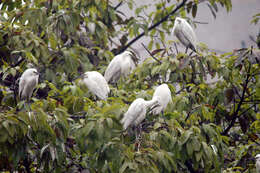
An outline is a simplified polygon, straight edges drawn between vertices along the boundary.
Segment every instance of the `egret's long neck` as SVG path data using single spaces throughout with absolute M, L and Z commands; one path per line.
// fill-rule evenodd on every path
M 146 101 L 146 106 L 147 108 L 151 108 L 153 106 L 158 103 L 158 97 L 153 97 L 153 99 L 149 101 Z

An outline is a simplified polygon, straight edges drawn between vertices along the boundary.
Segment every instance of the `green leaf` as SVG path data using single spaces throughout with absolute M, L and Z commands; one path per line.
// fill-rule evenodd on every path
M 88 122 L 84 128 L 84 136 L 88 136 L 91 131 L 94 127 L 95 125 L 94 121 L 89 121 L 91 122 Z
M 40 152 L 40 158 L 42 158 L 43 154 L 45 151 L 50 145 L 51 144 L 48 144 L 43 147 L 42 148 Z
M 126 167 L 129 167 L 129 162 L 125 161 L 121 167 L 120 166 L 119 173 L 121 173 L 126 172 L 124 171 L 128 168 Z
M 183 145 L 185 144 L 193 133 L 193 132 L 188 130 L 186 131 L 182 134 L 182 135 L 180 139 L 180 144 Z
M 193 143 L 188 141 L 186 144 L 186 149 L 189 156 L 189 157 L 193 157 L 192 156 L 194 149 L 193 148 L 197 147 L 192 145 Z

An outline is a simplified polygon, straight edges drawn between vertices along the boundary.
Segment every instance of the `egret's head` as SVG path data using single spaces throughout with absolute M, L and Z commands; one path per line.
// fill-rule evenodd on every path
M 82 80 L 83 80 L 83 79 L 88 77 L 88 73 L 86 72 L 84 73 L 79 76 L 73 79 L 75 80 L 79 79 Z
M 255 158 L 258 162 L 259 159 L 260 162 L 260 154 L 257 154 L 255 157 Z
M 124 51 L 123 54 L 125 56 L 132 56 L 132 52 L 130 51 Z
M 88 78 L 88 72 L 86 72 L 82 74 L 81 77 L 82 79 L 87 78 Z
M 125 51 L 123 52 L 124 56 L 130 56 L 132 58 L 136 65 L 137 65 L 137 64 L 139 60 L 139 59 L 134 52 L 130 51 Z
M 175 21 L 178 25 L 179 24 L 182 22 L 182 18 L 178 17 L 176 17 Z
M 38 71 L 34 68 L 29 68 L 31 69 L 27 69 L 29 75 L 32 76 L 39 76 L 39 75 Z

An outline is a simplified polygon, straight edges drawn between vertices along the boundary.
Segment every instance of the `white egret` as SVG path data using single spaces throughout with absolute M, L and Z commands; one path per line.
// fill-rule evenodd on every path
M 96 71 L 88 71 L 90 72 L 85 72 L 83 75 L 83 82 L 87 87 L 90 91 L 91 92 L 99 98 L 99 99 L 106 100 L 110 91 L 110 89 L 107 82 L 103 76 L 103 75 Z
M 196 52 L 196 36 L 194 31 L 190 24 L 184 19 L 179 17 L 176 17 L 174 25 L 172 32 L 178 39 L 186 48 L 186 52 L 185 50 L 186 53 L 188 48 L 189 48 L 195 52 Z
M 120 54 L 115 56 L 109 64 L 105 72 L 105 74 L 104 76 L 107 82 L 112 83 L 116 83 L 120 78 L 122 76 L 126 77 L 128 75 L 136 68 L 138 60 L 134 53 L 133 53 L 129 51 L 124 51 L 124 52 Z
M 35 68 L 30 68 L 26 70 L 25 70 L 20 79 L 19 84 L 19 97 L 21 100 L 25 100 L 29 101 L 32 95 L 33 91 L 33 90 L 38 83 L 39 75 L 39 74 Z
M 122 118 L 121 123 L 123 124 L 123 128 L 125 131 L 128 127 L 133 126 L 137 127 L 145 118 L 146 116 L 147 109 L 150 108 L 155 105 L 158 104 L 158 98 L 156 97 L 155 96 L 152 100 L 148 101 L 145 100 L 141 98 L 138 98 L 132 102 L 132 103 L 128 109 L 128 110 L 124 115 L 123 120 Z
M 171 102 L 172 98 L 171 96 L 171 92 L 167 84 L 163 84 L 159 86 L 158 86 L 155 91 L 153 95 L 153 98 L 157 98 L 159 103 L 159 105 L 154 108 L 153 107 L 151 113 L 155 115 L 158 114 L 163 113 L 163 112 L 166 108 L 169 102 Z
M 257 154 L 255 158 L 256 158 L 256 165 L 255 163 L 256 169 L 256 173 L 260 173 L 260 154 Z

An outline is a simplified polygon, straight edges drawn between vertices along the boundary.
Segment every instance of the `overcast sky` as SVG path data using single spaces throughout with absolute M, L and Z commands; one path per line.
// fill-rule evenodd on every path
M 206 3 L 199 4 L 197 16 L 194 20 L 203 22 L 207 22 L 209 24 L 197 24 L 197 28 L 195 30 L 199 42 L 205 43 L 210 49 L 214 49 L 222 52 L 231 51 L 234 49 L 241 48 L 242 46 L 241 42 L 244 41 L 247 47 L 252 45 L 256 46 L 249 38 L 249 34 L 255 37 L 260 30 L 260 22 L 256 25 L 250 23 L 252 16 L 260 12 L 260 0 L 232 0 L 233 7 L 231 12 L 227 13 L 225 8 L 219 7 L 219 9 L 216 20 L 211 13 Z M 142 38 L 132 46 L 137 49 L 141 55 L 145 56 L 149 56 L 143 49 L 141 45 L 142 42 L 148 44 L 148 40 L 146 38 Z M 148 4 L 153 2 L 150 0 L 143 0 L 134 2 L 138 4 Z M 127 9 L 125 4 L 120 10 L 125 12 L 125 14 L 130 15 L 134 15 L 129 11 Z M 174 36 L 172 39 L 176 39 Z M 153 8 L 150 9 L 153 10 Z
M 260 0 L 232 0 L 233 7 L 231 12 L 227 13 L 225 9 L 220 7 L 215 20 L 206 4 L 201 4 L 198 9 L 198 14 L 196 20 L 204 21 L 210 23 L 207 25 L 200 25 L 196 28 L 196 32 L 199 40 L 200 41 L 207 44 L 210 48 L 220 50 L 226 51 L 230 51 L 237 48 L 241 48 L 241 42 L 245 41 L 247 47 L 252 45 L 256 46 L 249 38 L 249 34 L 255 37 L 260 30 L 260 22 L 256 25 L 250 23 L 253 15 L 260 12 Z

